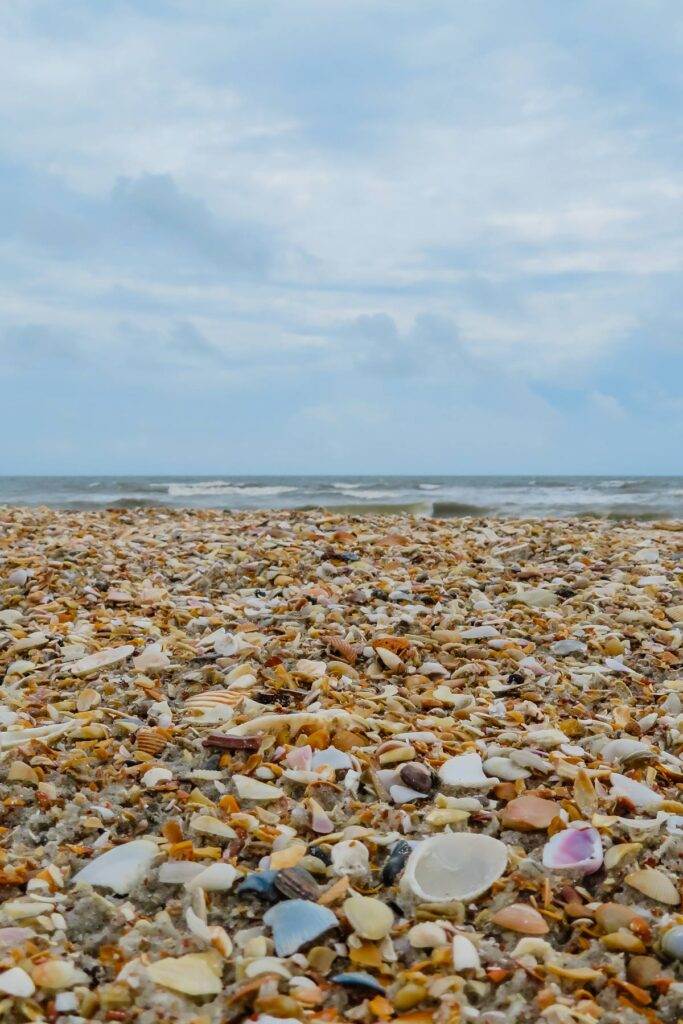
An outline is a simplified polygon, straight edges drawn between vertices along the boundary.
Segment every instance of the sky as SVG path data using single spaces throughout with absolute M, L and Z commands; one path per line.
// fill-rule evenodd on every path
M 661 0 L 476 0 L 2 0 L 0 27 L 0 473 L 681 473 L 683 438 L 683 4 Z

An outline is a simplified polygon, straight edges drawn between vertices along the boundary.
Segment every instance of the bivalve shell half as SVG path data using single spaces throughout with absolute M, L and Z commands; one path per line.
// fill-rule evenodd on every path
M 408 859 L 402 883 L 422 902 L 450 902 L 471 900 L 487 891 L 505 871 L 507 864 L 507 849 L 504 843 L 492 837 L 474 833 L 461 832 L 457 833 L 446 833 L 426 839 L 414 849 Z
M 149 965 L 147 969 L 149 976 L 154 983 L 189 996 L 205 996 L 216 995 L 222 990 L 221 971 L 216 956 L 209 952 L 199 954 L 190 954 L 179 957 L 169 957 Z
M 554 871 L 570 872 L 581 875 L 593 873 L 599 869 L 603 862 L 603 849 L 599 832 L 594 827 L 570 827 L 554 834 L 544 846 L 542 858 L 544 867 Z
M 505 929 L 528 935 L 543 935 L 548 933 L 549 927 L 542 915 L 534 908 L 527 904 L 519 903 L 514 903 L 497 912 L 491 919 L 492 923 Z
M 668 875 L 655 868 L 644 868 L 628 874 L 625 878 L 625 883 L 651 899 L 674 907 L 680 903 L 680 895 L 676 887 Z

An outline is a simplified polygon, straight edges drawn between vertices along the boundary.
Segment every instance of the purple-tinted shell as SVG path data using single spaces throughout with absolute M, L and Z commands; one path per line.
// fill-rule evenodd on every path
M 597 830 L 592 827 L 570 827 L 552 836 L 543 849 L 543 866 L 552 870 L 589 874 L 598 870 L 603 862 L 603 852 L 601 838 Z

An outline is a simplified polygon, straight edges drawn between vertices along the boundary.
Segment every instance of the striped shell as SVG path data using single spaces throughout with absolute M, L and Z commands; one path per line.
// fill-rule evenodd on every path
M 223 705 L 231 707 L 236 707 L 243 699 L 243 694 L 236 692 L 225 690 L 217 690 L 213 691 L 209 691 L 189 697 L 185 701 L 186 707 L 190 709 L 200 709 Z
M 159 727 L 152 728 L 143 728 L 138 731 L 136 735 L 136 745 L 138 749 L 153 756 L 157 755 L 165 748 L 169 741 L 169 735 L 168 731 Z

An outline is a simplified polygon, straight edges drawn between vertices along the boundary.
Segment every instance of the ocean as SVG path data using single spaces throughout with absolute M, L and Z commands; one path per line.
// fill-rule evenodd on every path
M 326 507 L 351 512 L 406 511 L 443 518 L 466 515 L 539 516 L 579 516 L 596 515 L 617 519 L 683 518 L 683 477 L 578 476 L 335 476 L 28 476 L 0 477 L 0 505 L 43 505 L 66 509 L 128 508 L 152 506 L 245 509 Z

